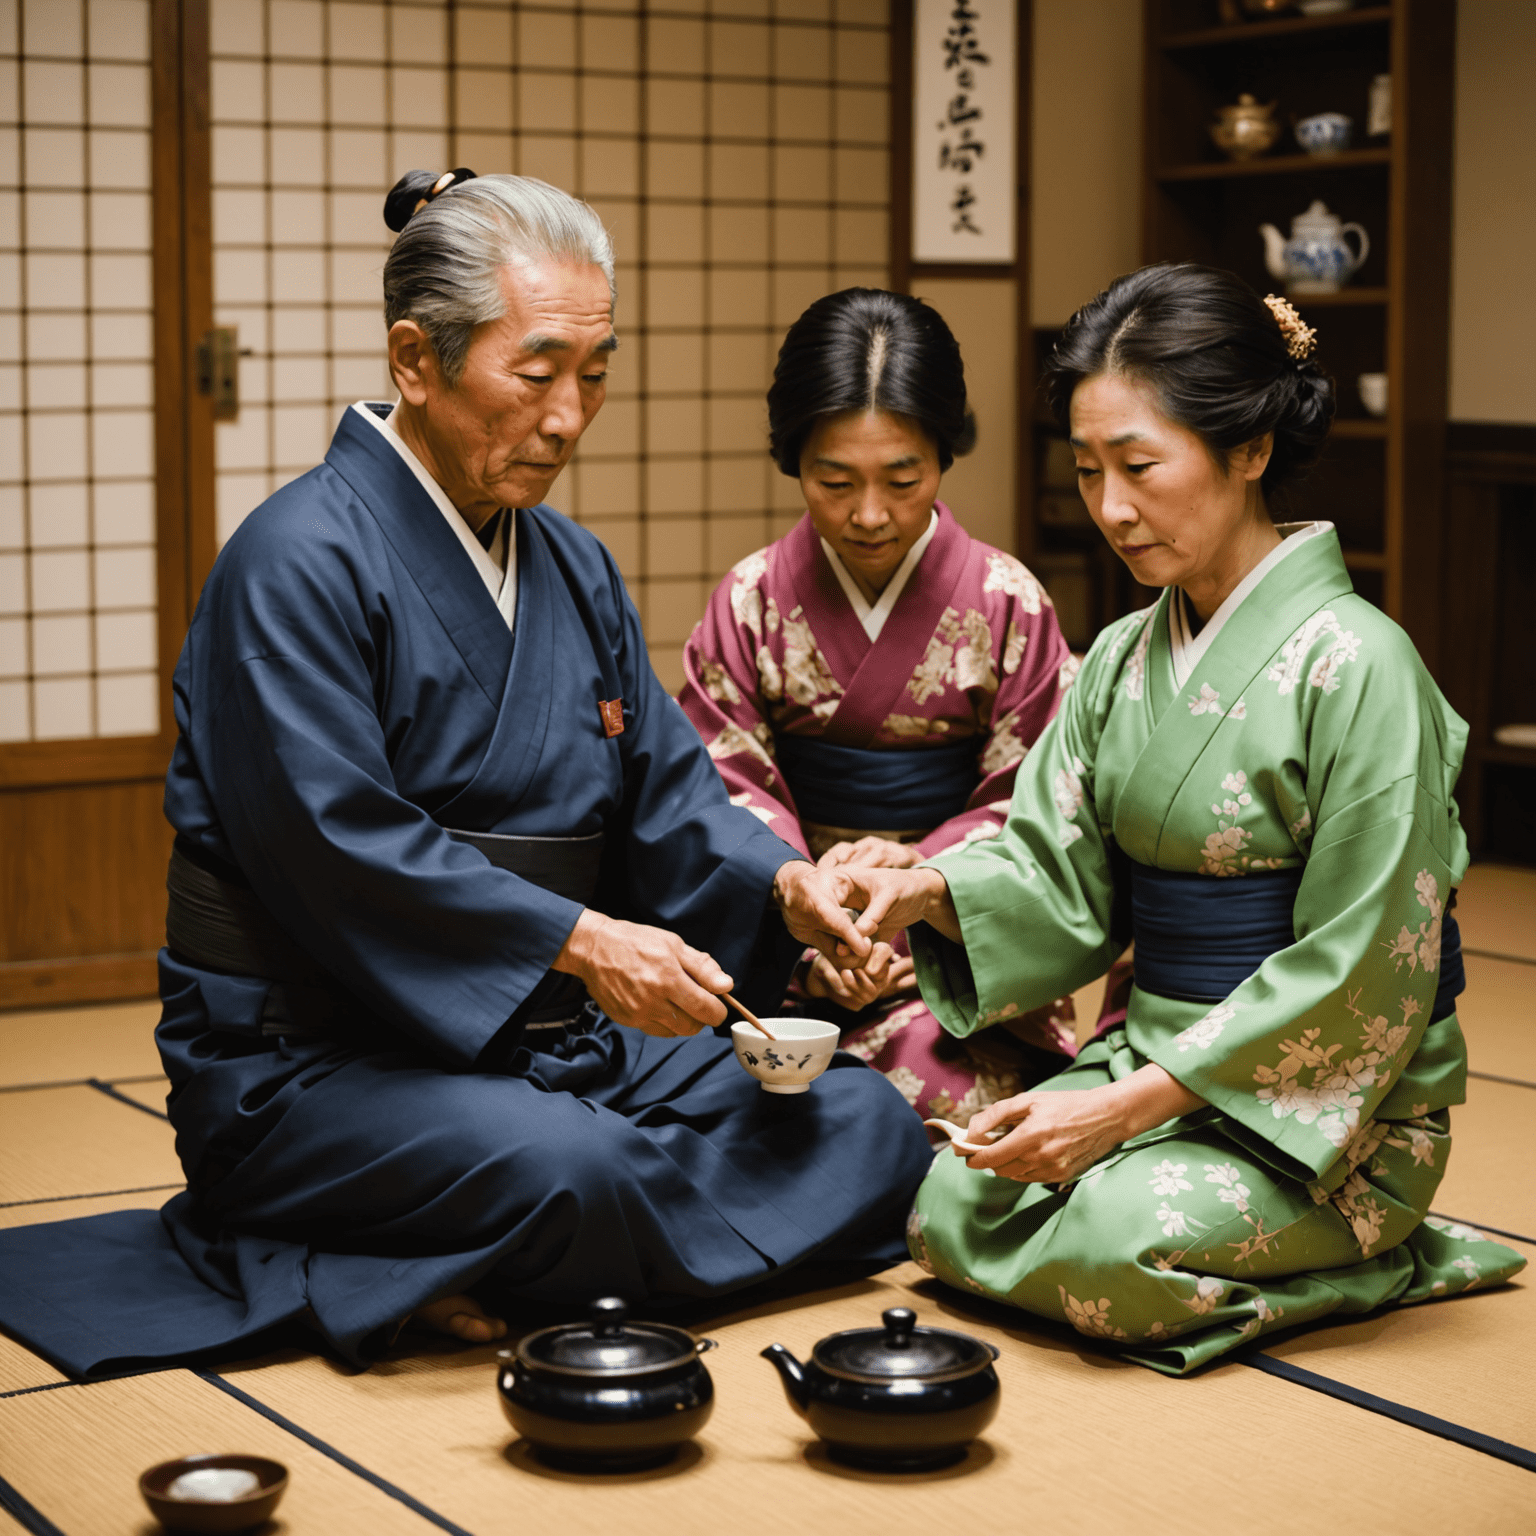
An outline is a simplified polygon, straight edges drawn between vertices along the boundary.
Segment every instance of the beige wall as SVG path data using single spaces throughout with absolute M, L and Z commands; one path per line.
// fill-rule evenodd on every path
M 1014 549 L 1016 368 L 1015 363 L 1016 308 L 1014 283 L 1006 279 L 976 279 L 915 281 L 912 291 L 943 314 L 960 343 L 965 366 L 968 398 L 977 420 L 978 440 L 974 453 L 958 460 L 944 478 L 940 496 L 972 536 L 1008 551 Z
M 1115 277 L 1139 265 L 1141 66 L 1141 6 L 1138 0 L 1035 0 L 1031 175 L 1031 324 L 1057 326 Z
M 1530 0 L 1461 0 L 1458 25 L 1450 408 L 1453 419 L 1536 423 L 1536 162 L 1529 149 L 1536 136 L 1536 5 Z

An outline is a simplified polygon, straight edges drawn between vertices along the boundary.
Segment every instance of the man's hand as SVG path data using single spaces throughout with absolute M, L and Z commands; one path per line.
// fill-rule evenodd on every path
M 922 861 L 924 856 L 916 845 L 899 843 L 881 837 L 869 836 L 853 842 L 839 842 L 826 851 L 818 861 L 817 867 L 824 870 L 850 864 L 890 868 L 912 868 Z
M 827 872 L 797 858 L 782 865 L 776 874 L 772 893 L 791 935 L 803 944 L 811 945 L 837 964 L 837 969 L 864 970 L 874 954 L 874 944 L 847 914 L 840 896 L 844 888 L 839 871 Z
M 693 1034 L 724 1021 L 727 1011 L 717 997 L 731 990 L 733 981 L 708 954 L 693 949 L 667 930 L 609 918 L 585 909 L 551 968 L 578 976 L 601 1009 L 617 1023 L 660 1038 Z

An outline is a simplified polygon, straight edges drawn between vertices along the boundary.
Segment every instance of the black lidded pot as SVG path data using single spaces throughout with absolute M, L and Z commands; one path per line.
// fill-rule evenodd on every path
M 674 1326 L 629 1321 L 626 1302 L 611 1296 L 591 1303 L 590 1322 L 547 1328 L 526 1336 L 514 1349 L 500 1350 L 497 1383 L 502 1408 L 514 1429 L 530 1443 L 540 1460 L 559 1469 L 583 1471 L 633 1471 L 664 1464 L 705 1425 L 713 1409 L 714 1384 L 699 1355 L 717 1345 Z
M 882 1314 L 883 1327 L 848 1330 L 829 1335 L 814 1346 L 811 1360 L 803 1366 L 783 1345 L 773 1344 L 761 1353 L 779 1370 L 791 1407 L 807 1421 L 834 1460 L 862 1468 L 885 1471 L 926 1471 L 963 1460 L 970 1442 L 986 1428 L 996 1414 L 1001 1387 L 993 1364 L 999 1353 L 995 1347 L 958 1331 L 916 1327 L 916 1313 L 907 1308 L 892 1308 Z

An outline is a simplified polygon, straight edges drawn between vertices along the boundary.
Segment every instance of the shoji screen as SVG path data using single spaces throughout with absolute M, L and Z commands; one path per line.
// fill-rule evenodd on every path
M 337 0 L 213 0 L 212 81 L 217 323 L 238 325 L 245 359 L 241 419 L 218 426 L 219 529 L 224 538 L 264 495 L 320 459 L 339 410 L 356 397 L 385 395 L 378 273 L 390 238 L 379 216 L 385 189 L 404 168 L 458 165 L 540 176 L 591 200 L 614 232 L 619 258 L 619 336 L 608 403 L 554 494 L 556 505 L 593 528 L 614 550 L 643 614 L 659 672 L 670 686 L 680 681 L 680 649 L 712 583 L 737 558 L 783 530 L 799 511 L 797 489 L 767 462 L 763 398 L 781 330 L 818 294 L 855 283 L 884 284 L 887 273 L 887 0 L 685 0 L 534 4 L 465 0 L 453 6 Z
M 159 730 L 152 345 L 149 0 L 31 0 L 0 6 L 0 742 L 154 735 Z

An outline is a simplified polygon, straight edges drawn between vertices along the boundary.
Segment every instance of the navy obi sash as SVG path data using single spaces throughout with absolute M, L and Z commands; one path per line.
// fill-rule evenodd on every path
M 1254 973 L 1266 958 L 1294 943 L 1293 910 L 1303 871 L 1299 868 L 1231 878 L 1167 871 L 1131 862 L 1131 909 L 1135 943 L 1134 980 L 1140 990 L 1182 1001 L 1216 1004 Z M 1448 912 L 1443 923 L 1438 987 L 1429 1021 L 1435 1022 L 1450 1015 L 1466 983 L 1457 923 Z
M 837 745 L 819 738 L 782 734 L 775 741 L 778 762 L 803 820 L 826 826 L 856 830 L 929 830 L 961 812 L 980 779 L 977 763 L 980 739 L 968 738 L 934 748 L 878 751 Z

